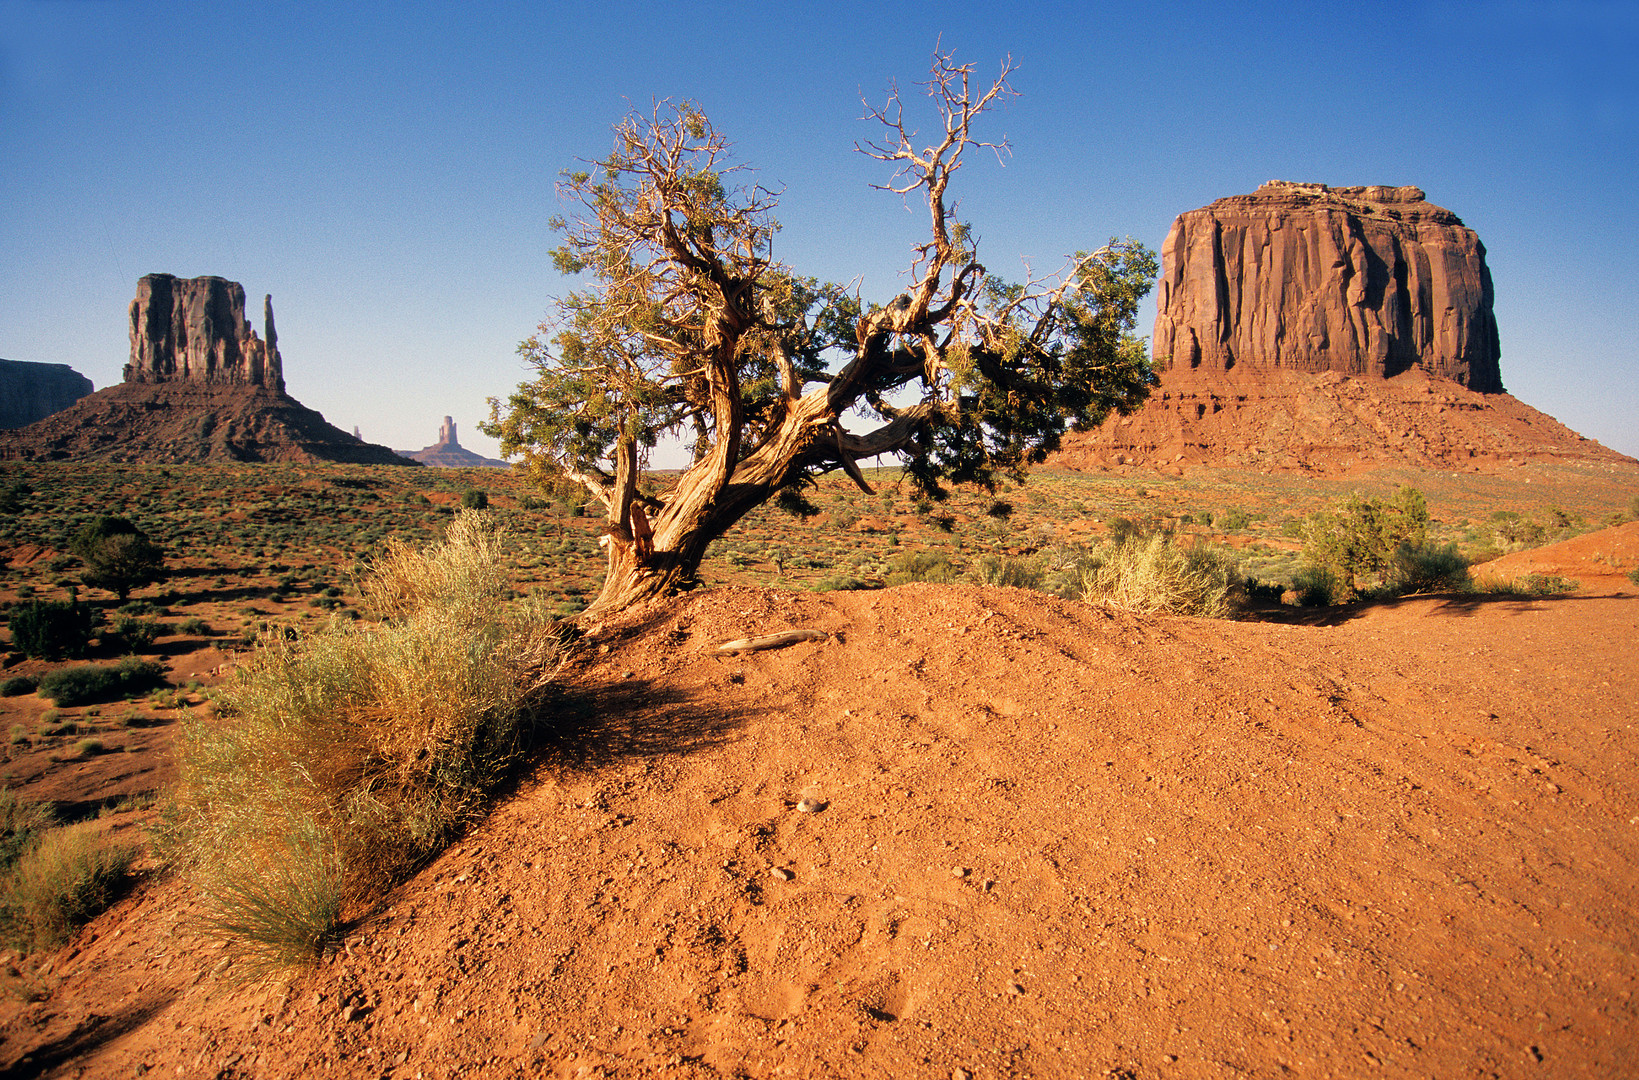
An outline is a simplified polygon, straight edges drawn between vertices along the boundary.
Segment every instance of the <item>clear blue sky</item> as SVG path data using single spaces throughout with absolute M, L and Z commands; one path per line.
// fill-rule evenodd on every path
M 1175 215 L 1275 178 L 1336 184 L 1416 184 L 1478 231 L 1489 252 L 1508 390 L 1587 435 L 1639 456 L 1639 4 L 1632 2 L 1098 4 L 283 3 L 0 0 L 0 358 L 71 364 L 101 387 L 117 382 L 128 355 L 126 310 L 141 274 L 220 275 L 243 283 L 258 323 L 261 294 L 272 293 L 289 391 L 339 426 L 400 449 L 428 445 L 448 412 L 470 448 L 494 453 L 475 425 L 526 373 L 514 351 L 569 283 L 550 270 L 556 173 L 609 149 L 609 126 L 628 110 L 665 97 L 697 99 L 767 186 L 783 188 L 779 254 L 806 274 L 861 283 L 868 300 L 892 296 L 924 218 L 867 186 L 883 173 L 851 147 L 871 134 L 860 103 L 920 79 L 937 40 L 990 75 L 1011 54 L 1021 95 L 990 120 L 1015 149 L 1005 168 L 976 157 L 959 178 L 963 217 L 977 227 L 987 265 L 1004 274 L 1127 234 L 1158 250 Z

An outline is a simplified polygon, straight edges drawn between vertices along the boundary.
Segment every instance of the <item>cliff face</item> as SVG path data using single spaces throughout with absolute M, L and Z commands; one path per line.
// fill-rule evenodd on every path
M 1427 202 L 1423 191 L 1414 187 L 1344 187 L 1271 181 L 1252 194 L 1221 199 L 1177 218 L 1163 247 L 1153 348 L 1160 369 L 1228 370 L 1241 366 L 1388 378 L 1416 367 L 1485 394 L 1503 392 L 1491 279 L 1480 240 L 1454 213 Z
M 168 274 L 149 274 L 138 281 L 137 295 L 129 308 L 131 360 L 124 370 L 124 381 L 139 383 L 193 382 L 214 385 L 258 387 L 283 392 L 284 384 L 270 297 L 264 300 L 265 340 L 258 337 L 245 318 L 245 293 L 241 284 L 214 276 L 180 279 Z
M 62 410 L 93 391 L 93 383 L 67 365 L 0 360 L 0 429 L 11 429 L 25 426 Z

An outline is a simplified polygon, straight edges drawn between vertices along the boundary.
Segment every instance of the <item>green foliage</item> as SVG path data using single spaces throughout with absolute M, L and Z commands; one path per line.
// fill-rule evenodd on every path
M 77 601 L 35 601 L 13 607 L 8 618 L 14 646 L 28 656 L 54 660 L 84 655 L 92 638 L 98 633 L 101 617 L 98 611 Z
M 69 548 L 86 565 L 81 577 L 86 585 L 112 591 L 123 601 L 134 588 L 164 579 L 164 558 L 162 550 L 127 518 L 116 516 L 102 516 L 75 533 Z
M 210 627 L 202 618 L 195 616 L 190 616 L 182 620 L 178 625 L 179 632 L 188 635 L 203 636 L 213 633 Z
M 1040 559 L 1022 559 L 996 555 L 986 555 L 975 561 L 968 575 L 972 580 L 985 585 L 1034 589 L 1041 589 L 1044 579 L 1044 571 Z
M 468 489 L 461 495 L 461 505 L 463 509 L 472 510 L 486 510 L 489 506 L 489 498 L 487 492 L 479 489 Z
M 1328 570 L 1344 586 L 1346 595 L 1357 594 L 1364 580 L 1378 577 L 1385 571 L 1395 551 L 1404 543 L 1415 550 L 1426 545 L 1429 515 L 1424 495 L 1414 487 L 1402 486 L 1390 500 L 1367 499 L 1356 493 L 1339 503 L 1334 509 L 1317 512 L 1305 519 L 1303 555 L 1309 565 Z
M 35 677 L 26 675 L 17 675 L 5 678 L 0 684 L 0 696 L 11 697 L 34 693 L 39 683 Z
M 137 653 L 147 650 L 166 629 L 158 620 L 137 618 L 122 615 L 115 620 L 112 636 L 118 639 L 119 646 L 129 653 Z
M 532 616 L 510 617 L 501 601 L 504 580 L 499 561 L 503 535 L 483 512 L 466 511 L 451 524 L 445 543 L 422 551 L 392 540 L 360 579 L 361 602 L 380 622 L 337 622 L 297 640 L 266 633 L 235 683 L 218 694 L 219 723 L 189 722 L 180 749 L 180 781 L 163 829 L 164 844 L 205 895 L 213 928 L 232 939 L 256 963 L 276 965 L 314 956 L 333 937 L 345 907 L 366 904 L 436 852 L 471 820 L 513 759 L 557 655 L 557 638 L 548 624 Z
M 97 702 L 115 700 L 142 692 L 164 681 L 165 668 L 160 664 L 127 656 L 116 665 L 85 665 L 57 670 L 40 678 L 38 692 L 59 707 L 70 707 Z
M 1302 566 L 1294 576 L 1293 587 L 1298 605 L 1304 607 L 1326 606 L 1343 603 L 1352 597 L 1352 590 L 1331 568 L 1312 565 Z
M 893 586 L 916 582 L 947 583 L 959 580 L 961 573 L 945 553 L 922 550 L 913 550 L 900 553 L 887 562 L 886 585 Z
M 1385 582 L 1386 587 L 1395 595 L 1405 595 L 1441 591 L 1466 591 L 1472 587 L 1467 563 L 1459 553 L 1455 543 L 1417 545 L 1402 543 L 1392 555 Z
M 24 802 L 11 788 L 0 788 L 0 875 L 9 872 L 36 837 L 54 825 L 55 817 L 52 806 L 48 803 Z

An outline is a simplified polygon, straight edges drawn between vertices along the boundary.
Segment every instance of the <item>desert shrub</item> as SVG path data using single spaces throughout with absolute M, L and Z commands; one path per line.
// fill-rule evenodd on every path
M 211 628 L 201 617 L 191 616 L 184 619 L 178 624 L 178 628 L 181 633 L 188 635 L 208 635 L 212 633 Z
M 97 634 L 100 623 L 100 612 L 75 600 L 63 601 L 35 601 L 14 607 L 9 614 L 9 623 L 15 647 L 26 655 L 53 660 L 84 655 L 92 638 Z
M 1181 547 L 1159 533 L 1148 539 L 1110 545 L 1095 565 L 1082 571 L 1080 599 L 1089 603 L 1101 603 L 1141 613 L 1163 612 L 1218 618 L 1231 614 L 1230 588 L 1234 562 L 1224 551 L 1204 545 Z
M 1217 527 L 1224 531 L 1238 531 L 1246 529 L 1249 525 L 1251 520 L 1249 515 L 1244 509 L 1236 508 L 1219 514 L 1216 518 Z
M 1639 520 L 1639 493 L 1637 493 L 1630 498 L 1628 510 L 1631 517 Z
M 1044 567 L 1041 559 L 1022 559 L 992 555 L 986 555 L 977 560 L 970 570 L 968 576 L 979 584 L 1036 589 L 1041 588 L 1044 580 Z
M 101 753 L 106 749 L 105 745 L 101 740 L 94 738 L 87 738 L 77 741 L 73 748 L 74 752 L 81 757 L 91 757 Z
M 463 509 L 472 510 L 483 510 L 489 508 L 489 498 L 486 491 L 478 489 L 469 489 L 463 492 L 460 502 Z
M 485 514 L 468 510 L 453 522 L 443 543 L 421 552 L 394 540 L 360 578 L 361 600 L 377 621 L 355 624 L 339 621 L 297 640 L 265 633 L 234 684 L 218 692 L 219 721 L 189 720 L 179 748 L 179 782 L 161 831 L 165 848 L 201 889 L 211 913 L 208 925 L 234 942 L 253 963 L 276 965 L 314 956 L 332 939 L 345 909 L 361 907 L 441 848 L 473 818 L 514 757 L 558 650 L 550 624 L 534 616 L 509 614 L 501 603 L 500 533 Z
M 1014 508 L 1012 504 L 1003 500 L 997 500 L 990 503 L 985 512 L 989 517 L 1000 519 L 1007 519 L 1013 514 Z
M 1353 590 L 1329 567 L 1304 565 L 1294 573 L 1292 587 L 1299 607 L 1314 607 L 1345 603 L 1352 598 Z
M 1309 515 L 1304 521 L 1304 560 L 1311 566 L 1328 570 L 1343 586 L 1342 599 L 1352 598 L 1363 585 L 1382 576 L 1395 553 L 1404 544 L 1416 549 L 1426 545 L 1429 517 L 1425 497 L 1415 488 L 1403 485 L 1390 500 L 1366 499 L 1355 493 L 1332 508 Z
M 1476 583 L 1476 589 L 1483 593 L 1539 598 L 1551 597 L 1578 590 L 1581 584 L 1575 580 L 1556 575 L 1527 574 L 1517 578 L 1505 580 L 1486 579 Z
M 119 647 L 130 653 L 135 653 L 147 650 L 159 636 L 165 632 L 165 626 L 156 619 L 135 618 L 122 615 L 115 620 L 112 636 L 117 639 Z
M 163 681 L 165 668 L 157 663 L 128 657 L 113 665 L 84 665 L 51 672 L 40 679 L 38 692 L 60 707 L 72 707 L 89 703 L 112 700 L 143 691 Z
M 86 564 L 82 579 L 86 585 L 113 591 L 123 602 L 132 589 L 164 579 L 164 558 L 162 550 L 127 518 L 116 516 L 101 516 L 75 533 L 69 547 Z
M 1629 581 L 1639 586 L 1639 567 L 1634 568 L 1636 569 L 1630 571 L 1627 576 Z
M 944 553 L 917 550 L 900 553 L 889 560 L 887 566 L 886 585 L 893 586 L 914 582 L 949 583 L 960 578 L 960 571 Z
M 27 729 L 22 724 L 15 724 L 10 728 L 9 735 L 9 743 L 12 745 L 19 745 L 26 744 L 31 742 Z
M 35 677 L 26 675 L 17 675 L 6 678 L 0 685 L 0 696 L 19 696 L 34 693 L 38 685 L 38 681 Z
M 151 601 L 144 599 L 140 599 L 127 602 L 119 606 L 116 613 L 121 616 L 137 617 L 161 614 L 161 609 Z
M 67 941 L 73 930 L 107 907 L 137 854 L 135 846 L 110 841 L 93 821 L 41 832 L 29 841 L 0 881 L 0 934 L 13 945 L 23 949 L 56 947 Z
M 832 575 L 821 579 L 811 586 L 811 591 L 816 592 L 841 591 L 852 591 L 868 589 L 872 587 L 870 583 L 860 578 L 849 575 Z
M 1440 591 L 1463 591 L 1472 587 L 1467 563 L 1459 553 L 1455 542 L 1443 545 L 1425 543 L 1421 545 L 1401 544 L 1391 558 L 1385 582 L 1389 590 L 1397 595 L 1404 595 Z

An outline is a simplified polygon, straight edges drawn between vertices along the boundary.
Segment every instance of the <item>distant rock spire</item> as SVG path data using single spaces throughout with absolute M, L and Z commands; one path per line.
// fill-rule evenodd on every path
M 451 416 L 446 415 L 440 428 L 437 446 L 447 448 L 459 448 L 456 423 Z

